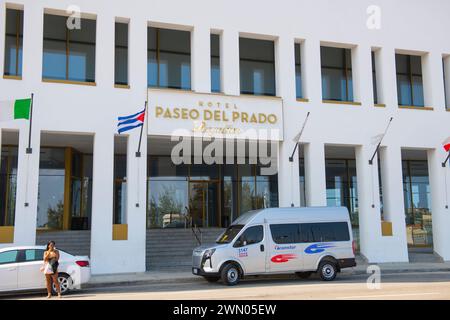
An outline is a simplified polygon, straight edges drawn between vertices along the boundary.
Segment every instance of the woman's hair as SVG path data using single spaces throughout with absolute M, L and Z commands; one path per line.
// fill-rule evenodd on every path
M 48 242 L 46 247 L 46 251 L 50 250 L 49 249 L 50 244 L 54 244 L 52 245 L 55 246 L 55 241 L 51 240 L 53 241 L 50 241 Z

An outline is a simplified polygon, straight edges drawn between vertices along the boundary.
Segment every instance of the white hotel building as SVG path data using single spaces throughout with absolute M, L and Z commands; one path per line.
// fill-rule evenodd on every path
M 273 206 L 347 206 L 359 241 L 359 252 L 370 262 L 407 262 L 418 247 L 427 250 L 443 261 L 450 261 L 450 169 L 441 165 L 447 155 L 441 144 L 450 134 L 450 40 L 448 36 L 450 4 L 448 0 L 320 0 L 248 1 L 116 0 L 0 0 L 0 101 L 28 98 L 34 92 L 31 154 L 25 153 L 28 146 L 28 120 L 0 122 L 1 146 L 0 179 L 0 246 L 30 245 L 55 238 L 76 242 L 74 235 L 85 234 L 89 239 L 87 247 L 95 274 L 145 271 L 148 267 L 149 235 L 179 236 L 179 230 L 196 226 L 204 230 L 227 227 L 239 214 L 252 209 Z M 241 155 L 228 164 L 224 156 L 215 164 L 172 164 L 172 131 L 183 128 L 191 136 L 196 128 L 244 132 L 249 129 L 279 129 L 280 134 L 271 138 L 279 147 L 271 149 L 279 166 L 275 175 L 263 175 L 263 164 Z M 117 117 L 141 112 L 148 98 L 148 119 L 141 148 L 142 156 L 136 158 L 140 129 L 117 136 Z M 392 116 L 392 123 L 372 166 L 368 163 L 375 149 L 371 138 L 383 132 Z M 292 163 L 289 159 L 296 144 L 293 140 L 309 111 L 311 115 Z M 80 30 L 68 16 L 73 4 L 81 10 Z M 238 136 L 236 146 L 244 140 Z

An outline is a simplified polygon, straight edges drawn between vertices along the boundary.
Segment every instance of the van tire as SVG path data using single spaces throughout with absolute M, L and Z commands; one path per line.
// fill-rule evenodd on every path
M 239 282 L 241 277 L 241 273 L 240 272 L 239 267 L 232 263 L 229 263 L 222 268 L 221 274 L 221 278 L 224 284 L 231 286 L 237 285 Z
M 299 278 L 304 279 L 308 279 L 312 274 L 312 272 L 296 272 L 296 274 Z
M 322 261 L 319 265 L 318 271 L 319 275 L 323 281 L 331 281 L 335 279 L 338 272 L 338 269 L 336 263 L 332 261 L 327 259 L 327 260 Z
M 208 282 L 213 283 L 217 282 L 220 278 L 220 277 L 209 276 L 205 276 L 204 279 Z

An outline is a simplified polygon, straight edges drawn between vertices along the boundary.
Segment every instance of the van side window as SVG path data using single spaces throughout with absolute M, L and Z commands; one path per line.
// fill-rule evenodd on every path
M 270 225 L 271 232 L 273 240 L 276 244 L 286 244 L 299 243 L 300 241 L 300 225 L 298 224 L 279 224 L 275 225 Z
M 264 236 L 263 228 L 264 227 L 260 225 L 258 226 L 254 226 L 250 227 L 244 231 L 244 232 L 235 243 L 233 247 L 240 247 L 258 243 L 262 241 Z
M 337 222 L 335 223 L 311 223 L 301 224 L 301 239 L 303 243 L 322 242 L 330 242 L 349 241 L 350 239 L 348 224 L 345 222 Z

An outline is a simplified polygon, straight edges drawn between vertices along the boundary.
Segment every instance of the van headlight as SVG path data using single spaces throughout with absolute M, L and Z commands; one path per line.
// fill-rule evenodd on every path
M 203 257 L 205 260 L 210 259 L 216 250 L 217 249 L 209 249 L 205 251 Z

